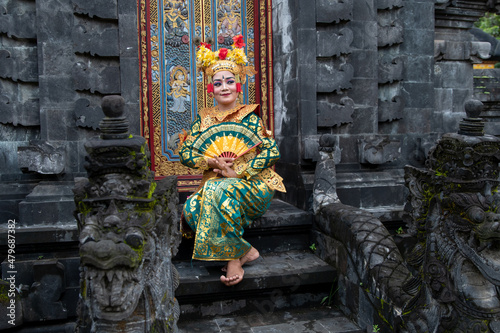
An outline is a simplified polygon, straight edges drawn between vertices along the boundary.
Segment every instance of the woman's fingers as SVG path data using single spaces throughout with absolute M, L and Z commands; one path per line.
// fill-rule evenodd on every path
M 237 178 L 237 174 L 236 173 L 231 167 L 227 166 L 219 169 L 213 169 L 213 171 L 225 177 L 230 178 Z
M 216 165 L 217 163 L 218 168 L 230 167 L 234 164 L 231 162 L 235 159 L 231 158 L 215 157 Z

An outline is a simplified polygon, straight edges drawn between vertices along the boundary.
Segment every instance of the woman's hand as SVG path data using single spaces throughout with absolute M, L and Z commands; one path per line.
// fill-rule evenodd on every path
M 231 168 L 230 167 L 226 167 L 226 168 L 217 171 L 218 173 L 227 178 L 238 178 L 238 176 L 235 171 Z
M 230 178 L 237 178 L 237 174 L 236 173 L 232 168 L 234 159 L 232 158 L 215 157 L 208 160 L 207 162 L 209 166 L 209 167 L 213 168 L 213 171 L 218 173 L 225 177 Z
M 221 169 L 227 167 L 227 166 L 232 167 L 234 158 L 213 157 L 215 158 L 209 158 L 207 161 L 209 167 L 213 169 Z

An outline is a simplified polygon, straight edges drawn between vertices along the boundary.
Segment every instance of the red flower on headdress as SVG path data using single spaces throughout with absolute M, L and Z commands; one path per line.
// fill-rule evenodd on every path
M 200 44 L 206 48 L 210 50 L 211 50 L 211 44 L 203 42 L 200 43 Z
M 226 58 L 228 51 L 228 49 L 226 48 L 222 48 L 220 49 L 219 50 L 219 58 L 220 60 L 224 60 Z
M 237 92 L 242 92 L 242 90 L 241 83 L 236 83 Z
M 214 89 L 213 84 L 209 83 L 211 84 L 207 84 L 206 90 L 207 88 L 207 93 L 213 93 L 214 91 Z
M 245 47 L 246 43 L 245 45 L 243 37 L 240 33 L 240 35 L 235 36 L 232 38 L 234 43 L 234 46 L 238 48 L 242 48 Z

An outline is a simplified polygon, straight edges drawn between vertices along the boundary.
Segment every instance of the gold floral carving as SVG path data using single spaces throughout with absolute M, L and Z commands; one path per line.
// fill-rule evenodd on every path
M 269 85 L 267 95 L 269 99 L 269 111 L 268 113 L 270 127 L 274 133 L 274 102 L 273 98 L 274 94 L 273 87 L 273 80 L 272 59 L 273 61 L 272 52 L 273 48 L 272 37 L 272 5 L 271 0 L 266 0 L 267 6 L 267 16 L 268 14 L 267 21 L 268 30 L 267 39 L 268 61 L 269 67 Z
M 161 141 L 161 130 L 159 126 L 154 129 L 154 141 L 155 167 L 155 176 L 180 175 L 193 175 L 202 174 L 196 169 L 192 169 L 183 165 L 179 162 L 170 161 L 162 154 Z
M 147 53 L 148 46 L 147 43 L 147 32 L 146 9 L 146 0 L 141 0 L 139 4 L 140 8 L 139 9 L 140 14 L 139 17 L 140 47 L 141 53 L 141 69 L 142 105 L 142 127 L 142 136 L 148 141 L 150 137 L 149 132 L 149 118 L 148 95 L 147 64 L 148 51 Z
M 261 104 L 262 118 L 265 124 L 269 123 L 268 122 L 268 118 L 267 95 L 267 64 L 266 57 L 267 53 L 266 40 L 266 0 L 261 0 L 259 9 L 260 13 L 259 18 L 260 16 L 260 59 L 261 81 L 260 83 L 261 87 Z
M 177 162 L 171 161 L 163 154 L 161 120 L 161 78 L 151 79 L 149 71 L 153 71 L 157 73 L 161 70 L 161 60 L 160 47 L 162 42 L 155 33 L 148 30 L 152 27 L 160 28 L 158 12 L 167 0 L 158 1 L 154 0 L 138 0 L 138 16 L 141 78 L 141 124 L 142 136 L 150 142 L 150 146 L 154 153 L 154 168 L 157 176 L 176 175 L 196 175 L 197 170 L 190 169 Z M 271 0 L 246 1 L 247 29 L 252 29 L 258 23 L 260 33 L 255 30 L 255 38 L 247 38 L 248 50 L 247 57 L 255 59 L 254 51 L 260 55 L 259 63 L 254 65 L 261 73 L 260 82 L 248 82 L 248 101 L 251 105 L 256 102 L 257 89 L 262 89 L 260 94 L 263 120 L 267 124 L 271 122 L 272 108 L 269 103 L 273 99 L 269 94 L 272 88 L 268 85 L 272 78 L 270 69 L 272 48 L 271 29 L 271 12 L 270 8 Z M 194 24 L 193 28 L 201 33 L 202 40 L 206 41 L 207 37 L 213 35 L 212 24 L 218 17 L 212 17 L 212 6 L 216 6 L 220 1 L 202 0 L 193 1 L 194 10 L 193 14 Z M 196 75 L 192 75 L 192 82 L 196 82 L 196 90 L 197 100 L 192 102 L 196 103 L 197 110 L 213 106 L 213 99 L 206 94 L 206 90 L 202 81 L 198 81 Z M 258 22 L 254 20 L 254 11 L 258 8 L 259 16 Z M 248 30 L 244 34 L 251 36 L 250 31 Z

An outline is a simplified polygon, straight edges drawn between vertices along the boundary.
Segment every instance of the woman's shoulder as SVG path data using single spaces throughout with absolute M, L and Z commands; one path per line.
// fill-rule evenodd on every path
M 252 110 L 253 111 L 258 110 L 256 109 L 260 108 L 260 104 L 248 104 L 244 106 L 248 107 L 247 108 Z
M 259 114 L 260 106 L 259 104 L 249 104 L 251 105 L 247 105 L 247 107 L 241 115 L 241 120 L 244 121 L 242 120 L 253 122 L 258 122 L 261 118 L 257 115 Z
M 214 115 L 216 111 L 216 107 L 215 106 L 213 107 L 208 107 L 202 108 L 202 109 L 198 111 L 197 116 L 201 119 L 205 118 L 205 117 Z
M 218 111 L 217 107 L 213 107 L 205 108 L 201 109 L 198 114 L 200 116 L 202 124 L 206 126 L 210 126 L 218 123 L 230 121 L 233 122 L 240 122 L 245 119 L 250 115 L 255 113 L 254 111 L 258 110 L 260 106 L 257 104 L 238 104 L 235 108 L 222 112 Z
M 260 104 L 248 104 L 250 105 L 245 105 L 245 107 L 239 112 L 239 116 L 240 120 L 244 120 L 257 121 L 260 119 L 257 114 L 256 112 L 258 112 L 260 108 Z

